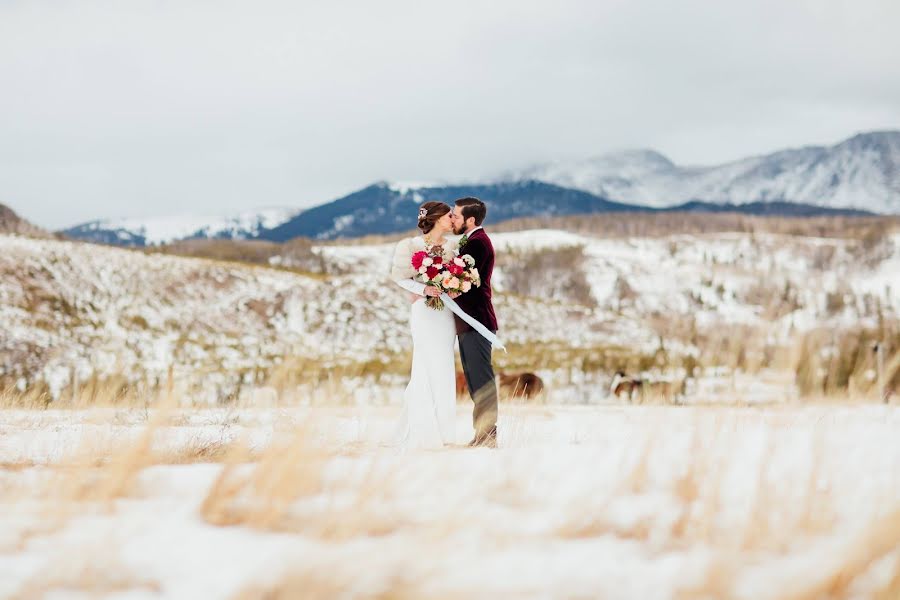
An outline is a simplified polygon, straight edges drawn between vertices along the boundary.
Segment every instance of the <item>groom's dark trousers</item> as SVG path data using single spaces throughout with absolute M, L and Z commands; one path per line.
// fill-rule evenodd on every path
M 459 343 L 460 354 L 468 389 L 474 403 L 473 422 L 476 438 L 479 439 L 496 426 L 498 414 L 498 396 L 494 373 L 491 362 L 492 344 L 467 324 L 456 316 L 455 320 Z M 467 236 L 469 241 L 460 248 L 460 253 L 471 255 L 481 277 L 481 285 L 459 296 L 456 301 L 464 311 L 491 331 L 497 332 L 498 326 L 492 303 L 491 277 L 494 265 L 494 250 L 489 237 L 483 229 L 478 229 Z
M 474 402 L 473 425 L 477 436 L 482 435 L 496 425 L 498 414 L 498 393 L 491 361 L 492 344 L 477 332 L 471 330 L 458 335 L 460 355 L 468 390 Z

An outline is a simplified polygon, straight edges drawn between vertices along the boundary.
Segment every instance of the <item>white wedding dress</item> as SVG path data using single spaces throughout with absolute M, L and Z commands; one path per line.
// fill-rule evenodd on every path
M 400 287 L 417 296 L 410 309 L 410 326 L 413 342 L 411 378 L 403 396 L 403 408 L 395 440 L 398 446 L 404 449 L 439 448 L 455 442 L 455 417 L 456 407 L 454 350 L 456 331 L 453 313 L 447 308 L 436 310 L 425 305 L 425 285 L 413 279 L 415 272 L 411 264 L 411 258 L 414 253 L 425 248 L 425 241 L 421 236 L 402 240 L 396 247 L 391 270 L 391 277 Z M 445 252 L 458 253 L 458 238 L 447 238 L 443 246 Z

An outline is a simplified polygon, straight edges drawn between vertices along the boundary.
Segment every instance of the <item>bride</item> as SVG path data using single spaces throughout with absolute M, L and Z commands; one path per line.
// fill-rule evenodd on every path
M 456 331 L 453 314 L 449 309 L 435 310 L 425 305 L 426 296 L 438 296 L 441 292 L 435 287 L 426 285 L 413 279 L 416 273 L 411 263 L 412 255 L 421 250 L 458 254 L 459 237 L 447 237 L 453 230 L 451 207 L 441 202 L 425 202 L 419 209 L 418 227 L 423 235 L 403 240 L 396 246 L 391 271 L 391 278 L 401 287 L 409 292 L 411 301 L 410 324 L 413 341 L 413 353 L 411 378 L 403 397 L 403 409 L 398 436 L 399 445 L 404 448 L 438 448 L 455 442 L 455 373 L 454 350 Z

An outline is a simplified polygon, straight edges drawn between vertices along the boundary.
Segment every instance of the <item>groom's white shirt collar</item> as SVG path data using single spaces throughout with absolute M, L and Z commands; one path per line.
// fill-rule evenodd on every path
M 482 229 L 482 226 L 478 226 L 474 228 L 466 233 L 464 234 L 468 237 L 472 235 L 475 232 L 480 229 Z

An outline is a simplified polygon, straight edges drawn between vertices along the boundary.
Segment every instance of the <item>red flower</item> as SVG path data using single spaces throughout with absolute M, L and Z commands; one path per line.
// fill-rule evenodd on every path
M 418 251 L 412 255 L 411 261 L 413 268 L 417 270 L 421 267 L 424 260 L 427 256 L 427 253 L 424 251 Z
M 433 279 L 435 275 L 436 275 L 441 271 L 436 267 L 432 266 L 427 268 L 426 274 L 429 279 Z
M 463 268 L 458 265 L 451 263 L 448 267 L 448 269 L 452 275 L 456 276 L 460 276 L 463 272 Z
M 433 263 L 436 265 L 440 265 L 444 262 L 443 261 L 441 256 L 434 256 L 433 259 Z

